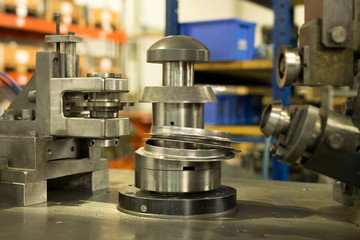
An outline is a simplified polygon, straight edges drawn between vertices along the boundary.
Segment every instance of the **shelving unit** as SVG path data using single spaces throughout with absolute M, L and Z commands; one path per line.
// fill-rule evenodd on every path
M 245 125 L 247 126 L 241 125 L 219 125 L 213 126 L 207 125 L 206 124 L 205 129 L 214 130 L 216 130 L 230 133 L 232 135 L 254 137 L 263 137 L 263 135 L 259 128 L 259 126 L 253 125 Z
M 195 64 L 195 79 L 196 83 L 200 83 L 204 84 L 208 83 L 215 84 L 233 84 L 237 85 L 242 84 L 269 85 L 271 84 L 272 64 L 272 60 L 250 60 L 246 61 L 220 62 L 213 62 L 202 64 Z
M 24 38 L 24 33 L 26 33 L 26 38 L 43 39 L 44 35 L 51 34 L 55 34 L 56 30 L 56 25 L 54 21 L 48 21 L 41 19 L 30 17 L 20 18 L 15 15 L 11 14 L 4 13 L 0 13 L 0 33 L 3 34 L 5 33 L 14 36 L 18 36 Z M 87 38 L 91 38 L 103 40 L 113 41 L 121 43 L 126 43 L 126 36 L 125 32 L 120 32 L 104 31 L 104 30 L 86 27 L 81 27 L 74 25 L 66 25 L 62 23 L 60 30 L 61 34 L 66 34 L 71 31 L 75 32 L 77 36 L 78 35 Z
M 10 37 L 13 39 L 24 39 L 42 42 L 43 43 L 45 35 L 56 34 L 56 24 L 54 21 L 50 21 L 39 18 L 31 17 L 20 18 L 13 14 L 5 13 L 0 13 L 0 34 L 3 36 Z M 75 34 L 85 38 L 113 42 L 120 44 L 126 44 L 126 35 L 124 31 L 107 31 L 100 29 L 67 24 L 61 23 L 60 32 L 62 34 L 66 34 L 69 32 L 75 32 Z M 34 73 L 30 71 L 26 73 L 12 72 L 6 71 L 19 85 L 24 86 Z

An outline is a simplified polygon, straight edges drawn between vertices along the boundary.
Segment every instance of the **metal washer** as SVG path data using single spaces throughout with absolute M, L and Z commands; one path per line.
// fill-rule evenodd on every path
M 138 215 L 151 217 L 158 216 L 195 216 L 208 214 L 225 213 L 236 207 L 236 191 L 233 187 L 223 186 L 211 191 L 192 194 L 164 194 L 146 191 L 139 189 L 132 185 L 131 185 L 120 188 L 119 192 L 118 203 L 118 210 L 128 213 L 132 213 Z

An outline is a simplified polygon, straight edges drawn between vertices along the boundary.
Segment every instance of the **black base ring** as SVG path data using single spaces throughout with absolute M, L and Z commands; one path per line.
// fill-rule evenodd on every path
M 217 189 L 207 192 L 178 194 L 174 195 L 164 194 L 146 191 L 139 189 L 132 185 L 131 185 L 120 188 L 119 192 L 118 205 L 118 209 L 123 212 L 146 216 L 150 217 L 155 215 L 180 216 L 191 216 L 227 212 L 236 207 L 236 189 L 226 186 L 222 186 Z

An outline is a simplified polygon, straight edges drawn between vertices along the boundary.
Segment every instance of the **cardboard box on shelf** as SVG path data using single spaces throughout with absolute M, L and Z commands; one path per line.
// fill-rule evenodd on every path
M 22 17 L 33 16 L 41 18 L 44 14 L 44 1 L 42 0 L 1 0 L 0 3 L 0 11 L 2 12 L 13 13 L 17 15 L 18 17 Z
M 120 24 L 119 18 L 119 14 L 113 11 L 105 9 L 93 8 L 92 9 L 88 9 L 88 23 L 89 27 L 98 28 L 100 28 L 106 31 L 118 31 L 121 29 Z
M 4 67 L 3 68 L 4 70 L 9 72 L 24 73 L 34 72 L 36 67 L 36 53 L 43 50 L 43 48 L 38 46 L 28 45 L 21 45 L 14 42 L 8 43 L 1 43 L 0 52 L 1 56 L 0 57 L 0 61 Z
M 55 19 L 54 18 L 54 12 L 61 12 L 61 19 L 62 23 L 67 24 L 75 24 L 81 26 L 85 26 L 86 24 L 85 18 L 84 15 L 84 10 L 83 6 L 80 6 L 76 4 L 71 0 L 48 0 L 50 1 L 46 1 L 46 10 L 45 19 L 50 21 Z

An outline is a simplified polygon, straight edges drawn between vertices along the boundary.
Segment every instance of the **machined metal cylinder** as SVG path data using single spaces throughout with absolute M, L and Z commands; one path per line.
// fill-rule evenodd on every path
M 66 77 L 76 77 L 77 70 L 76 67 L 76 57 L 77 59 L 76 52 L 76 43 L 74 42 L 66 42 L 65 45 L 65 67 Z M 74 32 L 69 32 L 69 35 L 74 35 Z
M 153 103 L 153 125 L 164 126 L 174 126 L 185 127 L 200 128 L 204 128 L 204 105 L 200 103 Z
M 163 65 L 163 86 L 193 86 L 194 84 L 194 63 L 192 62 L 164 62 Z

